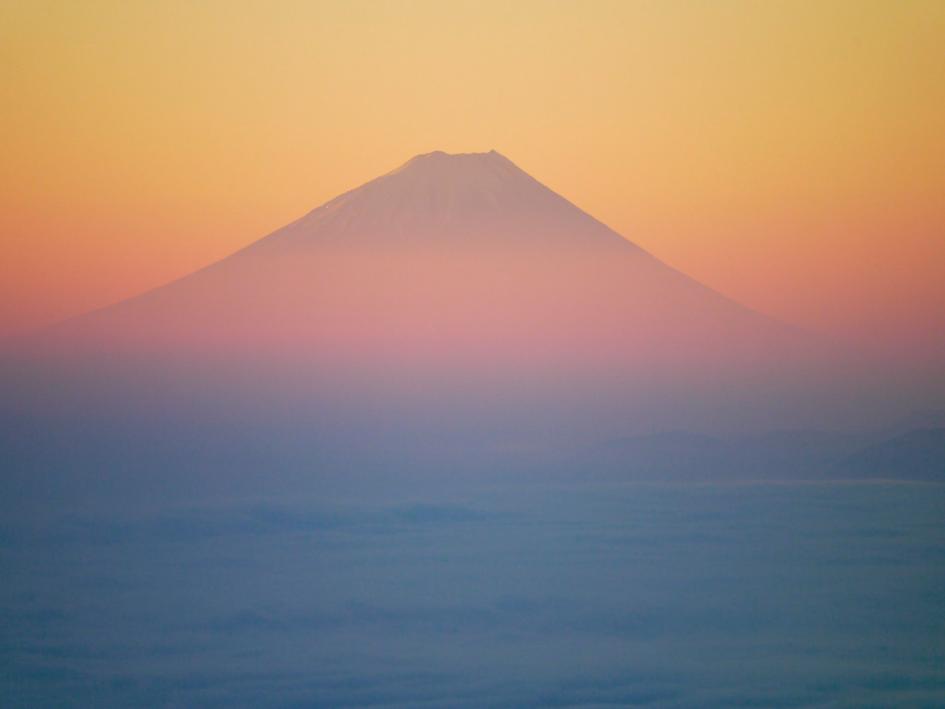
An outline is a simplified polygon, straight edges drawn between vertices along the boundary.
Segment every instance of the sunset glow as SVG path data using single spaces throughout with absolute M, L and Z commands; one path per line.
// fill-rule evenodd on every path
M 7 707 L 669 707 L 945 707 L 945 58 L 945 0 L 0 0 L 0 598 L 0 706 Z
M 14 334 L 145 291 L 225 256 L 337 195 L 425 151 L 498 151 L 651 253 L 736 300 L 789 322 L 833 334 L 935 349 L 945 328 L 945 200 L 945 5 L 939 2 L 848 2 L 819 3 L 548 2 L 126 3 L 5 3 L 0 12 L 3 160 L 0 182 L 0 334 Z

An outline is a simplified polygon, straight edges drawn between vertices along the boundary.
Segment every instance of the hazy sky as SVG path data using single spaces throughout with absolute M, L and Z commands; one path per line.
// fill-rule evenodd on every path
M 939 2 L 400 2 L 8 2 L 0 6 L 0 131 L 0 333 L 8 333 L 115 301 L 212 262 L 342 192 L 396 166 L 418 152 L 499 150 L 537 178 L 669 263 L 750 306 L 809 327 L 907 342 L 933 339 L 945 326 L 945 3 Z

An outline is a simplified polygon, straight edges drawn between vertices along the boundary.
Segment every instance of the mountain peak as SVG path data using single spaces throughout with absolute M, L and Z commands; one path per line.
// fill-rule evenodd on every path
M 471 171 L 488 167 L 510 169 L 522 174 L 526 174 L 511 161 L 493 149 L 486 152 L 476 152 L 450 153 L 440 150 L 419 154 L 415 156 L 389 174 L 394 174 L 413 169 L 463 171 Z
M 503 160 L 508 160 L 494 149 L 484 152 L 471 152 L 451 153 L 441 150 L 436 150 L 426 153 L 419 154 L 410 159 L 407 163 L 423 160 L 442 160 L 446 159 L 451 160 L 474 159 L 492 159 L 499 158 Z
M 625 240 L 532 177 L 499 152 L 448 153 L 438 150 L 415 156 L 397 168 L 324 204 L 307 215 L 294 230 L 293 240 L 309 240 L 316 234 L 332 234 L 332 239 L 351 244 L 365 243 L 392 245 L 406 241 L 458 245 L 462 243 L 474 245 L 524 243 L 569 244 L 588 248 L 595 240 L 610 245 L 628 245 Z

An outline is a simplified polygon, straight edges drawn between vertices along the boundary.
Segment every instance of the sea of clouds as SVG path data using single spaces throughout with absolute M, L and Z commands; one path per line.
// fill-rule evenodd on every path
M 729 485 L 555 484 L 530 482 L 337 496 L 330 499 L 246 499 L 218 505 L 180 506 L 143 513 L 63 514 L 39 523 L 9 523 L 0 528 L 0 694 L 3 706 L 669 706 L 930 706 L 945 702 L 945 486 L 914 484 L 737 484 Z

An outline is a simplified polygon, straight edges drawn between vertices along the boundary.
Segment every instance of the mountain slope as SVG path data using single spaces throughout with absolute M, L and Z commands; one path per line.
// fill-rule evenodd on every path
M 163 348 L 291 353 L 333 361 L 380 357 L 399 362 L 467 362 L 481 358 L 504 361 L 589 364 L 696 362 L 752 361 L 794 346 L 798 337 L 787 328 L 734 303 L 660 262 L 535 180 L 498 153 L 451 155 L 439 152 L 416 157 L 398 169 L 327 202 L 300 219 L 211 266 L 161 288 L 68 323 L 58 330 L 93 346 L 117 342 L 156 351 Z

